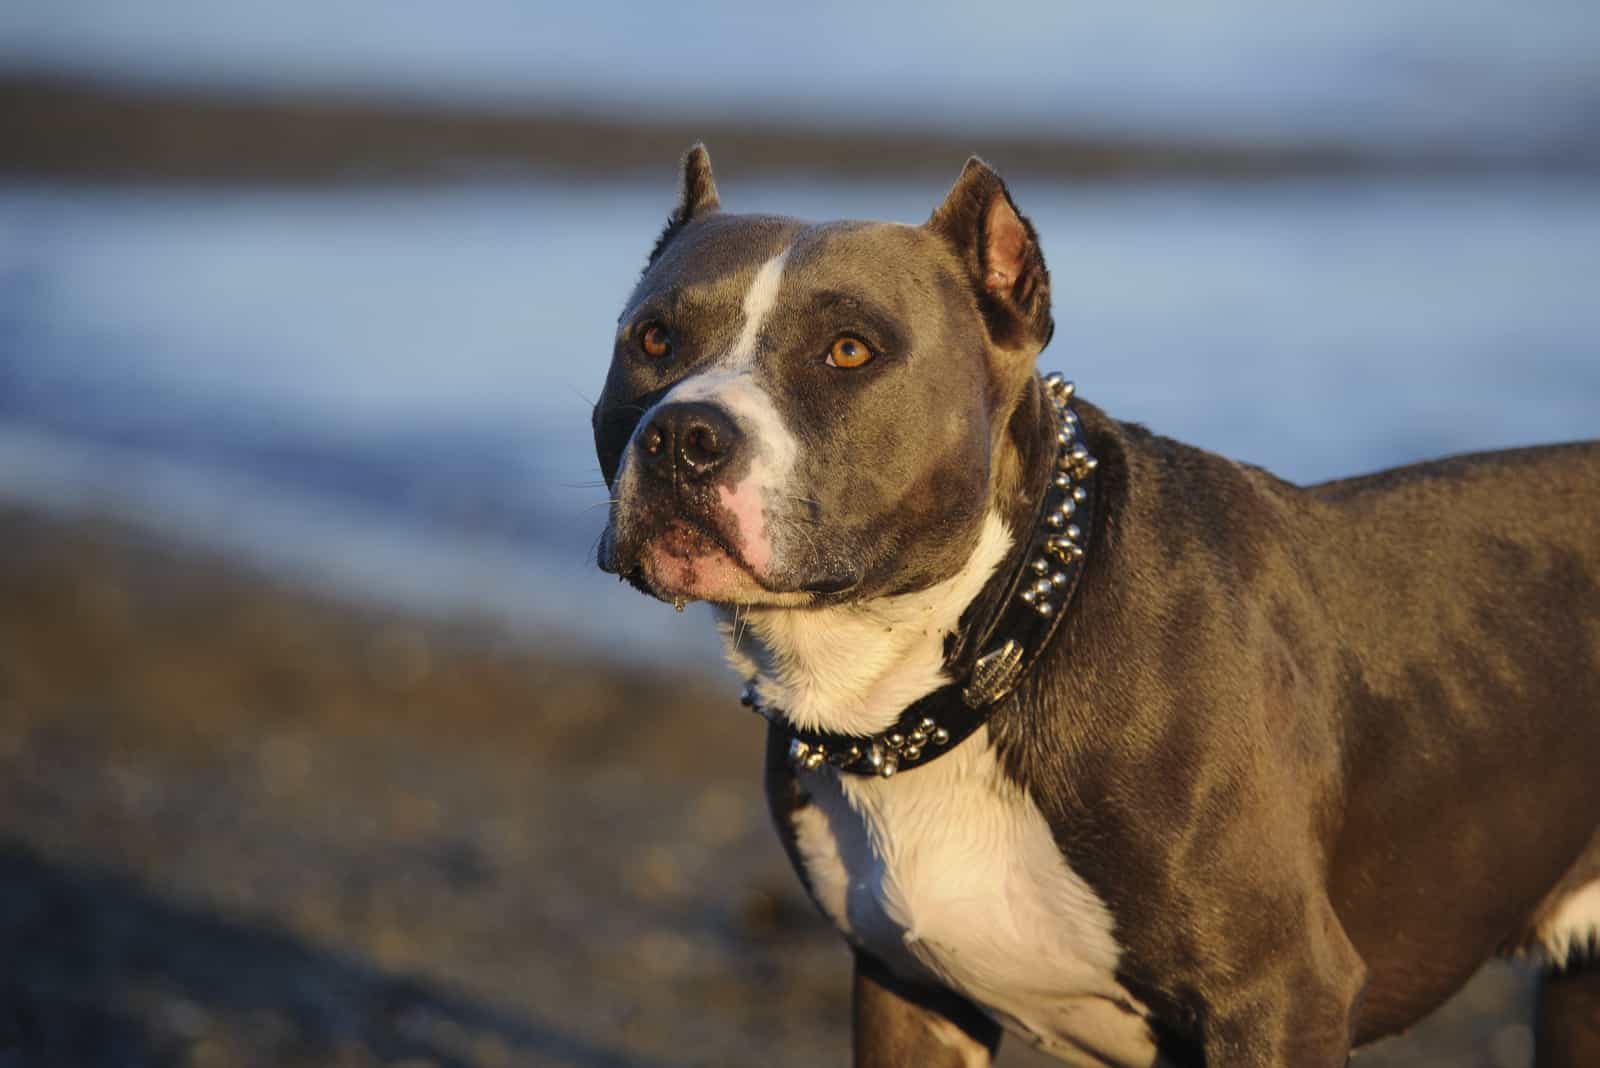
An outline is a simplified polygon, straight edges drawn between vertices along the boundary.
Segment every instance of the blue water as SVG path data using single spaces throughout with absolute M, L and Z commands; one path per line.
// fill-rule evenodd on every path
M 454 4 L 386 3 L 381 0 L 10 0 L 0 6 L 0 68 L 62 70 L 144 79 L 266 88 L 318 87 L 497 102 L 539 99 L 639 113 L 680 111 L 791 116 L 822 123 L 868 121 L 971 129 L 979 147 L 984 132 L 1006 127 L 1091 129 L 1233 139 L 1330 140 L 1393 147 L 1449 145 L 1510 154 L 1600 144 L 1600 9 L 1590 0 L 1401 0 L 1355 4 L 1342 0 L 1211 0 L 1202 4 L 1133 2 L 1093 4 L 1016 0 L 1001 9 L 949 0 L 754 5 L 738 0 L 561 4 L 507 0 Z
M 361 595 L 565 629 L 581 641 L 622 636 L 646 656 L 711 658 L 705 621 L 646 601 L 593 570 L 590 553 L 605 510 L 586 420 L 607 364 L 613 320 L 671 200 L 670 170 L 655 181 L 288 192 L 111 191 L 0 187 L 0 494 L 77 510 L 107 511 Z M 1087 396 L 1119 415 L 1305 481 L 1461 450 L 1600 436 L 1600 183 L 1531 180 L 1086 187 L 1019 182 L 1013 190 L 1042 233 L 1056 291 L 1057 338 L 1043 362 L 1076 378 Z M 723 183 L 727 208 L 920 220 L 942 193 L 938 185 L 818 183 Z

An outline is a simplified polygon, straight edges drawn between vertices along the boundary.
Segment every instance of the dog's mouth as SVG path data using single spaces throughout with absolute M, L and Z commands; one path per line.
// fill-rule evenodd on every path
M 758 573 L 720 535 L 697 522 L 676 515 L 659 530 L 642 538 L 635 552 L 624 552 L 619 545 L 602 550 L 601 567 L 655 598 L 678 605 L 697 600 L 721 604 L 797 607 L 836 599 L 857 584 L 854 577 L 825 576 L 811 582 L 790 586 Z
M 601 566 L 622 576 L 643 591 L 662 600 L 678 604 L 696 600 L 735 604 L 770 600 L 776 596 L 795 596 L 769 588 L 740 555 L 715 533 L 700 524 L 681 517 L 674 517 L 656 532 L 645 536 L 634 553 L 613 553 L 611 562 Z

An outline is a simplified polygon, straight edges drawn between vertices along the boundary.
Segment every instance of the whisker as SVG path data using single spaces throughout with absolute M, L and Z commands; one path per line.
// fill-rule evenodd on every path
M 778 516 L 773 519 L 779 527 L 786 526 L 798 531 L 804 535 L 813 554 L 821 555 L 813 532 L 814 528 L 819 525 L 814 519 L 804 524 L 791 516 Z

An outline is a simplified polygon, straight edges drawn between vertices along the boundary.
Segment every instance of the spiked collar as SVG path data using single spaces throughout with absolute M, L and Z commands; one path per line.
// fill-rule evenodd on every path
M 1042 379 L 1054 418 L 1055 454 L 1051 478 L 1039 503 L 1032 528 L 991 616 L 961 629 L 971 640 L 956 640 L 946 658 L 946 674 L 956 679 L 910 704 L 889 728 L 869 737 L 796 729 L 778 709 L 760 705 L 753 682 L 746 686 L 741 700 L 789 736 L 788 757 L 797 769 L 814 770 L 826 763 L 842 773 L 886 777 L 929 763 L 977 730 L 1036 662 L 1057 629 L 1081 577 L 1095 503 L 1095 461 L 1079 438 L 1079 419 L 1070 404 L 1075 387 L 1056 372 Z

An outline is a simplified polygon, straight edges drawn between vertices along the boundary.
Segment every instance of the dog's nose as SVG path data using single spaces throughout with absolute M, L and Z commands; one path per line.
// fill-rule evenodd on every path
M 658 410 L 636 438 L 636 447 L 645 470 L 658 478 L 671 479 L 675 471 L 679 477 L 689 481 L 704 479 L 716 472 L 731 456 L 741 435 L 730 418 L 718 407 L 705 403 L 681 402 L 668 405 Z

